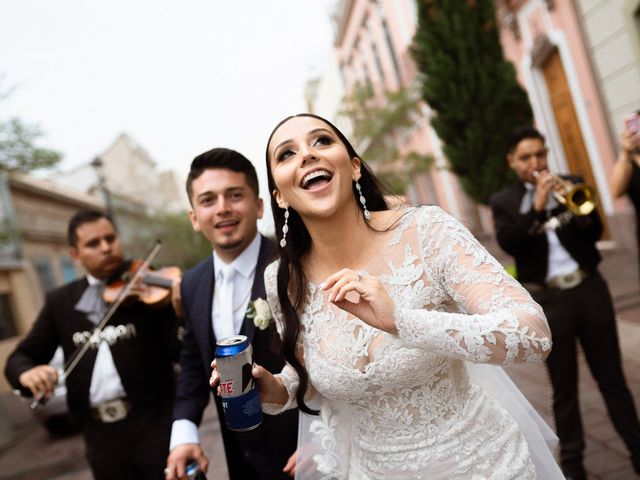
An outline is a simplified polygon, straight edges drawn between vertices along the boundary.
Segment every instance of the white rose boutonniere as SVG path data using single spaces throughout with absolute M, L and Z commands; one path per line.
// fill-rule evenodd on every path
M 271 325 L 272 316 L 268 302 L 262 298 L 258 298 L 255 300 L 249 302 L 246 315 L 248 318 L 252 318 L 256 327 L 261 330 L 265 330 Z

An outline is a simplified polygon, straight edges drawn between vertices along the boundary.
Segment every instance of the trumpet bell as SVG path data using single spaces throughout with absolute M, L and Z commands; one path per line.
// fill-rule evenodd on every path
M 583 184 L 577 184 L 564 195 L 564 202 L 567 208 L 576 216 L 585 216 L 591 214 L 597 205 L 597 195 L 595 190 Z

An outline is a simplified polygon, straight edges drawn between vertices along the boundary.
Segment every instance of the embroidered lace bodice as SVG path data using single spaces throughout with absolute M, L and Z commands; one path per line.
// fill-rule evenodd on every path
M 313 393 L 321 394 L 321 415 L 312 419 L 310 433 L 320 447 L 313 457 L 319 471 L 311 478 L 378 479 L 402 478 L 483 479 L 521 479 L 536 478 L 527 445 L 516 424 L 502 407 L 468 379 L 466 362 L 505 364 L 542 361 L 543 353 L 550 349 L 550 332 L 541 308 L 460 223 L 435 206 L 408 210 L 394 228 L 387 233 L 387 245 L 366 267 L 367 273 L 380 279 L 395 302 L 397 334 L 383 333 L 328 302 L 328 294 L 310 282 L 300 320 L 302 326 L 298 350 L 308 370 Z M 277 264 L 273 263 L 264 274 L 268 300 L 280 333 L 283 327 L 276 289 Z M 296 372 L 288 364 L 280 375 L 291 397 L 285 408 L 293 407 L 298 383 Z M 274 406 L 264 405 L 266 413 L 278 413 Z

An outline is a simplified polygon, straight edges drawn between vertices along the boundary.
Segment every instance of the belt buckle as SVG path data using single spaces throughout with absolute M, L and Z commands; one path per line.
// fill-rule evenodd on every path
M 128 409 L 124 400 L 120 399 L 115 399 L 113 400 L 103 402 L 96 407 L 96 409 L 98 416 L 103 423 L 114 423 L 122 420 L 126 418 L 128 413 Z
M 562 275 L 558 276 L 555 280 L 557 287 L 561 289 L 569 289 L 573 288 L 577 286 L 581 283 L 582 279 L 581 271 L 577 270 L 577 271 Z

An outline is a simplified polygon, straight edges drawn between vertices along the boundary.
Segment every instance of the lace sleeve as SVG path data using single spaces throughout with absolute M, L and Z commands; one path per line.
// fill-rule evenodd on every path
M 280 373 L 274 376 L 281 379 L 288 393 L 288 401 L 283 405 L 264 403 L 262 405 L 264 412 L 271 415 L 279 414 L 289 409 L 297 407 L 296 395 L 299 383 L 298 376 L 294 368 L 287 362 Z M 264 276 L 267 299 L 278 333 L 282 339 L 284 323 L 277 292 L 277 276 L 278 260 L 267 266 Z
M 480 363 L 508 364 L 516 362 L 540 362 L 551 348 L 550 331 L 542 309 L 528 294 L 460 223 L 436 207 L 431 207 L 420 214 L 418 220 L 418 234 L 425 275 L 455 303 L 461 313 L 400 308 L 396 310 L 395 318 L 399 336 L 410 344 L 446 355 Z

